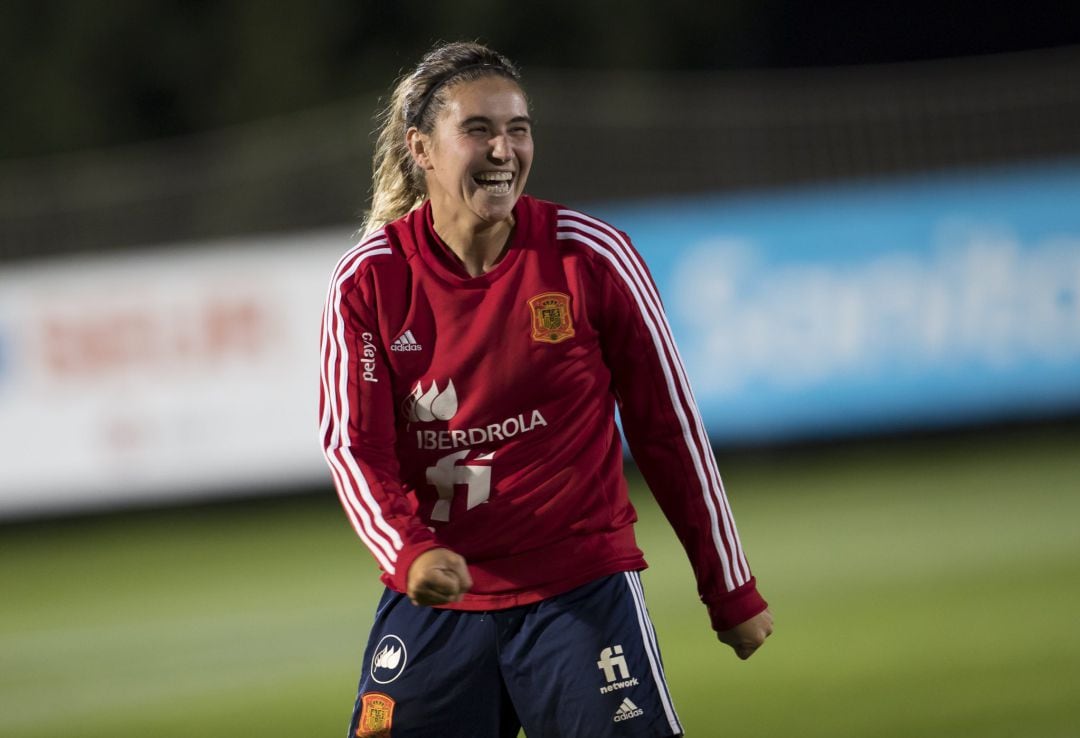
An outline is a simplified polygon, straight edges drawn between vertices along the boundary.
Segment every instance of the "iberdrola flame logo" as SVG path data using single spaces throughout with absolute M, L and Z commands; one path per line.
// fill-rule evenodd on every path
M 448 421 L 456 414 L 458 407 L 458 400 L 452 380 L 447 380 L 447 385 L 444 390 L 439 389 L 437 381 L 432 381 L 430 388 L 425 391 L 422 382 L 418 382 L 411 393 L 405 400 L 402 407 L 403 413 L 406 419 L 412 422 Z
M 375 668 L 379 668 L 393 670 L 397 668 L 401 662 L 402 652 L 401 648 L 393 648 L 387 644 L 376 656 L 373 663 Z

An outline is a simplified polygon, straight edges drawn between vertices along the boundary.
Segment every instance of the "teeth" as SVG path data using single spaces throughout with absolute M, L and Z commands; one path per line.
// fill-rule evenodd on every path
M 496 182 L 487 182 L 481 183 L 481 188 L 494 194 L 505 194 L 510 192 L 510 185 L 509 181 Z
M 476 180 L 491 182 L 498 182 L 511 180 L 513 176 L 511 172 L 484 172 L 486 173 L 481 173 L 475 176 Z

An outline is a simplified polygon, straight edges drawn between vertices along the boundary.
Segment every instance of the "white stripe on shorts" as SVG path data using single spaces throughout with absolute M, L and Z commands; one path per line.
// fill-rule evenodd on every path
M 640 630 L 654 681 L 657 685 L 660 699 L 664 709 L 666 718 L 673 735 L 683 735 L 683 730 L 674 709 L 671 697 L 666 681 L 654 630 L 645 605 L 642 585 L 638 572 L 624 572 L 624 576 L 633 598 Z

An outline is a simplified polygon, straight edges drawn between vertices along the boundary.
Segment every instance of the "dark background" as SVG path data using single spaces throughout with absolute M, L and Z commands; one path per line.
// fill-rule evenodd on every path
M 542 3 L 504 3 L 482 0 L 431 3 L 334 0 L 263 2 L 257 0 L 53 1 L 11 0 L 0 6 L 0 82 L 5 108 L 0 119 L 0 159 L 22 158 L 188 134 L 315 107 L 387 88 L 390 81 L 438 39 L 477 39 L 490 44 L 529 69 L 600 70 L 739 70 L 861 65 L 1013 52 L 1080 43 L 1080 12 L 1076 3 L 861 2 L 811 3 L 792 0 L 701 2 L 589 2 L 558 0 Z

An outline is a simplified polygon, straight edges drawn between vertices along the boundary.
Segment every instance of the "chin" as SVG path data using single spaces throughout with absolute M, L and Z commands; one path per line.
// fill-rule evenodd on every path
M 516 193 L 502 198 L 500 202 L 486 202 L 479 205 L 474 211 L 483 221 L 493 223 L 508 219 L 512 214 L 513 209 L 519 197 Z

